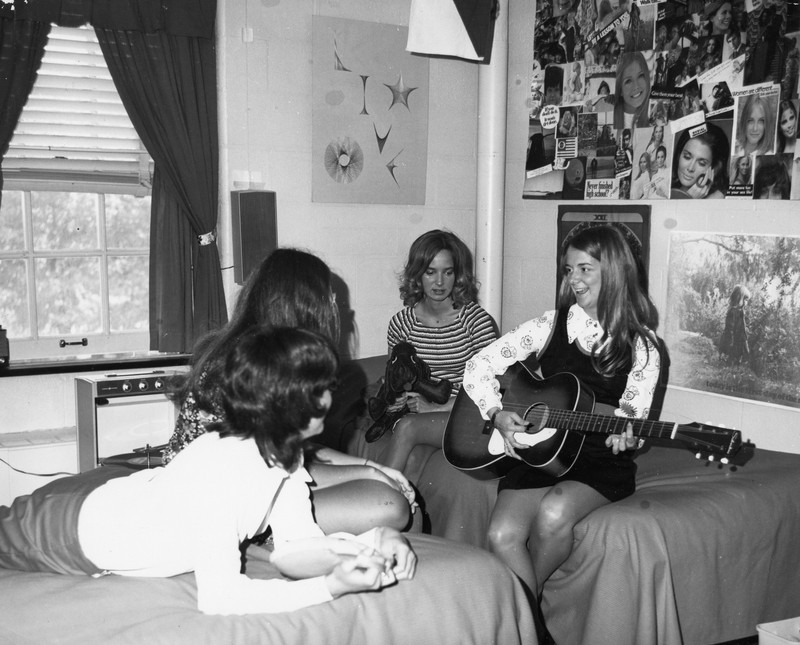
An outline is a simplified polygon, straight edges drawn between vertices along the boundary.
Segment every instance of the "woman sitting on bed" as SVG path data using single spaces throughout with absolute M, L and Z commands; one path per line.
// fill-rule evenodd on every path
M 223 419 L 219 387 L 224 359 L 231 346 L 245 331 L 254 326 L 306 328 L 321 333 L 335 343 L 339 336 L 339 317 L 332 285 L 331 271 L 323 261 L 310 253 L 290 248 L 279 248 L 271 253 L 249 277 L 238 299 L 231 320 L 225 327 L 201 340 L 194 353 L 191 371 L 173 381 L 170 395 L 180 407 L 175 430 L 164 452 L 164 460 L 167 464 L 183 449 L 205 432 L 209 424 Z M 312 494 L 316 521 L 327 532 L 343 531 L 360 533 L 376 526 L 389 526 L 402 530 L 409 524 L 414 496 L 413 488 L 400 472 L 370 461 L 327 448 L 317 447 L 306 465 L 313 479 Z
M 413 576 L 417 558 L 404 538 L 394 529 L 378 528 L 360 536 L 325 536 L 312 516 L 308 485 L 309 477 L 303 466 L 303 442 L 322 431 L 338 367 L 335 350 L 329 340 L 313 332 L 295 329 L 253 329 L 228 351 L 219 385 L 224 419 L 209 424 L 206 432 L 163 467 L 137 471 L 127 477 L 102 478 L 102 469 L 52 482 L 30 496 L 19 497 L 11 507 L 0 507 L 0 567 L 72 574 L 166 577 L 194 571 L 197 585 L 198 608 L 206 614 L 241 614 L 288 611 L 328 601 L 348 593 L 378 589 Z M 304 580 L 255 580 L 241 574 L 240 543 L 270 528 L 276 545 L 271 560 L 284 574 Z
M 381 461 L 391 468 L 405 472 L 415 473 L 408 459 L 416 445 L 441 446 L 445 425 L 461 382 L 466 360 L 497 338 L 494 320 L 477 302 L 478 286 L 473 273 L 472 254 L 462 240 L 450 231 L 432 230 L 421 235 L 412 243 L 401 278 L 400 291 L 405 307 L 390 319 L 387 334 L 389 355 L 398 343 L 407 342 L 414 347 L 418 356 L 428 365 L 435 380 L 448 379 L 453 385 L 452 396 L 443 404 L 433 403 L 415 392 L 404 393 L 390 406 L 391 410 L 407 408 L 408 413 L 396 423 Z
M 483 417 L 502 435 L 506 455 L 521 460 L 499 484 L 499 495 L 491 516 L 488 539 L 491 549 L 515 572 L 531 591 L 540 595 L 547 578 L 571 555 L 574 525 L 595 509 L 634 493 L 636 468 L 631 451 L 637 446 L 630 424 L 624 433 L 605 436 L 598 434 L 587 435 L 576 461 L 567 472 L 557 475 L 523 462 L 517 451 L 530 447 L 519 440 L 536 436 L 527 433 L 531 424 L 512 409 L 504 409 L 496 376 L 501 375 L 513 364 L 536 354 L 544 378 L 563 372 L 575 373 L 594 393 L 597 402 L 608 405 L 618 417 L 646 418 L 659 379 L 660 357 L 656 335 L 657 312 L 642 284 L 637 262 L 623 234 L 613 226 L 589 226 L 567 239 L 561 262 L 562 277 L 559 293 L 559 309 L 524 323 L 497 340 L 468 361 L 464 377 L 464 389 L 476 403 Z

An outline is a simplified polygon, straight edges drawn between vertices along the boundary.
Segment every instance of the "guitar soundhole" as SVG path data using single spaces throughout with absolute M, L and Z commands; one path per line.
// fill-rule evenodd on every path
M 531 432 L 537 432 L 546 427 L 546 423 L 549 415 L 549 409 L 545 403 L 535 403 L 528 408 L 523 415 L 523 419 L 531 423 Z

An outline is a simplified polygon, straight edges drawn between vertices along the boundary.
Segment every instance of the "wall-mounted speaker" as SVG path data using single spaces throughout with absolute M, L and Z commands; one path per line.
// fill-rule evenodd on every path
M 258 266 L 265 257 L 277 247 L 276 200 L 276 192 L 256 190 L 231 191 L 231 200 L 234 273 L 235 282 L 241 285 L 246 281 L 251 271 Z

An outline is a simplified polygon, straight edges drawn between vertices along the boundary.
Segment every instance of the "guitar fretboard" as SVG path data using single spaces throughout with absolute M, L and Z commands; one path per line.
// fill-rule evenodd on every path
M 628 424 L 632 424 L 633 434 L 640 437 L 674 439 L 680 424 L 629 418 L 609 415 L 549 409 L 545 411 L 539 411 L 535 409 L 527 417 L 537 426 L 553 427 L 564 430 L 572 430 L 586 433 L 617 434 L 627 429 Z

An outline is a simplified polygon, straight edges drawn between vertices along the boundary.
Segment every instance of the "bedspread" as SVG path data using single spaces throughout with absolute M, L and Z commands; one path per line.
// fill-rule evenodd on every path
M 576 526 L 573 553 L 547 583 L 542 603 L 549 629 L 559 645 L 611 643 L 645 645 L 708 645 L 756 634 L 757 623 L 800 615 L 800 568 L 797 564 L 797 540 L 800 535 L 800 456 L 757 449 L 751 461 L 736 470 L 695 460 L 688 451 L 655 446 L 638 457 L 638 490 L 633 496 L 593 512 Z
M 756 449 L 752 460 L 735 470 L 697 460 L 684 448 L 661 446 L 652 441 L 637 456 L 637 491 L 629 498 L 596 510 L 575 526 L 573 553 L 545 584 L 542 605 L 547 625 L 559 645 L 710 645 L 755 635 L 758 624 L 800 615 L 800 571 L 797 554 L 800 531 L 800 455 Z M 450 466 L 439 448 L 416 446 L 407 473 L 418 488 L 432 534 L 477 546 L 486 546 L 486 531 L 496 496 L 496 481 L 480 481 Z M 358 431 L 348 438 L 351 453 L 381 461 L 389 436 L 369 445 Z M 380 363 L 374 361 L 362 363 L 370 370 L 365 380 L 372 383 Z
M 757 449 L 749 463 L 734 469 L 696 460 L 686 449 L 651 445 L 637 456 L 637 490 L 632 497 L 594 511 L 575 526 L 573 553 L 545 584 L 542 605 L 547 626 L 559 645 L 709 645 L 754 635 L 758 623 L 800 615 L 800 568 L 797 564 L 797 546 L 800 533 L 800 456 Z M 480 481 L 451 467 L 437 448 L 417 447 L 423 466 L 410 475 L 420 491 L 431 533 L 478 546 L 486 546 L 486 530 L 496 495 L 496 481 Z M 363 454 L 380 460 L 382 441 L 359 447 Z
M 287 613 L 240 616 L 208 616 L 196 609 L 196 590 L 193 573 L 164 579 L 109 576 L 98 578 L 0 570 L 0 643 L 18 645 L 91 645 L 96 644 L 233 645 L 257 643 L 311 645 L 392 645 L 459 644 L 486 645 L 533 644 L 537 642 L 530 611 L 519 583 L 498 559 L 479 549 L 424 535 L 410 535 L 410 539 L 419 557 L 416 579 L 377 592 L 347 595 L 328 603 Z M 265 548 L 251 545 L 247 552 L 247 572 L 251 577 L 268 578 L 279 575 L 268 562 Z

